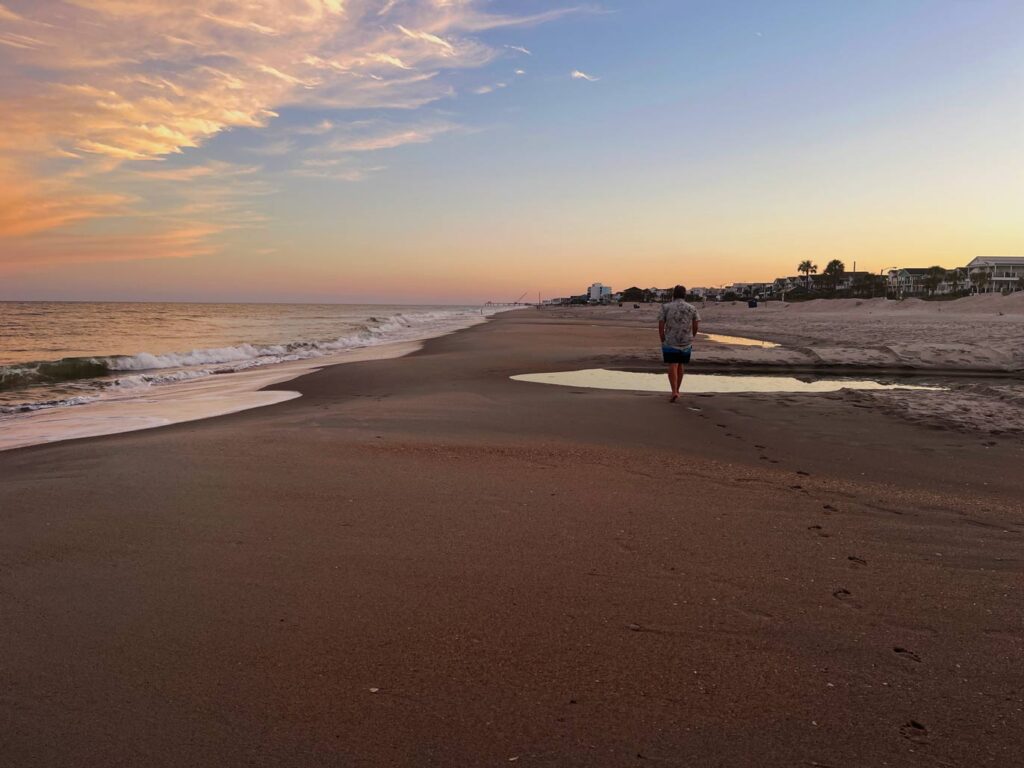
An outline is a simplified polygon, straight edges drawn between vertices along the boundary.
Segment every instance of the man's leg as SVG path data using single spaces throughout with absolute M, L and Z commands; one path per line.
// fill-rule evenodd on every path
M 677 399 L 679 393 L 679 389 L 682 377 L 681 368 L 681 364 L 674 363 L 669 365 L 668 373 L 671 387 L 671 393 L 670 401 L 673 402 Z

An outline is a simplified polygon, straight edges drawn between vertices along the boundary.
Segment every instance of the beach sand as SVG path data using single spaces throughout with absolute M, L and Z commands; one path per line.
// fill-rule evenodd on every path
M 1018 764 L 1024 744 L 1024 605 L 1020 598 L 1024 520 L 1021 437 L 893 417 L 865 395 L 686 395 L 674 406 L 661 394 L 593 390 L 510 381 L 511 374 L 648 364 L 654 330 L 634 317 L 584 309 L 517 312 L 427 343 L 407 358 L 338 365 L 277 386 L 304 396 L 270 407 L 158 429 L 0 453 L 0 756 L 10 766 L 626 766 L 965 766 Z M 725 309 L 706 318 L 708 330 L 789 341 L 803 332 Z
M 844 398 L 922 425 L 986 434 L 1024 434 L 1024 296 L 1024 292 L 1005 296 L 997 294 L 974 296 L 950 302 L 928 302 L 920 300 L 819 300 L 785 305 L 778 302 L 762 303 L 754 310 L 744 302 L 709 303 L 701 308 L 705 328 L 711 332 L 760 339 L 781 344 L 778 348 L 700 344 L 692 371 L 840 375 L 912 375 L 914 383 L 940 383 L 946 390 L 930 394 L 895 392 L 874 393 L 848 392 Z M 658 305 L 642 305 L 637 309 L 626 307 L 546 308 L 546 316 L 577 322 L 584 318 L 626 326 L 649 327 L 657 323 Z M 660 353 L 655 345 L 639 351 L 616 350 L 608 356 L 608 364 L 642 369 L 660 367 Z

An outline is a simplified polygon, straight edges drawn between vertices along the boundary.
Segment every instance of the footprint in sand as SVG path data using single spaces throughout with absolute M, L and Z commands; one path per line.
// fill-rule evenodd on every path
M 810 476 L 810 473 L 805 471 L 799 470 L 797 470 L 796 473 L 797 475 L 806 476 Z
M 859 603 L 853 599 L 852 593 L 848 590 L 844 588 L 839 588 L 832 593 L 836 599 L 851 607 L 857 608 L 861 607 Z
M 928 730 L 923 724 L 915 720 L 910 720 L 899 728 L 901 736 L 904 738 L 916 743 L 922 743 L 926 741 L 928 737 Z
M 864 559 L 856 556 L 850 555 L 852 556 L 848 556 L 848 560 L 857 565 L 866 566 L 868 562 Z
M 912 660 L 917 663 L 922 663 L 921 658 L 914 652 L 901 647 L 894 647 L 893 652 L 902 657 Z
M 839 511 L 835 507 L 829 504 L 825 504 L 824 506 L 823 504 L 823 509 L 827 511 Z

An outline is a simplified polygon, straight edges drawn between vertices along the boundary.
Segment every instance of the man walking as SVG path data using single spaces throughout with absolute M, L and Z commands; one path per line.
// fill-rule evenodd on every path
M 659 317 L 659 334 L 661 339 L 663 359 L 668 366 L 668 374 L 671 386 L 670 402 L 677 402 L 684 373 L 684 365 L 690 362 L 693 340 L 698 332 L 700 317 L 695 307 L 685 301 L 686 288 L 678 284 L 673 290 L 672 301 L 662 305 Z

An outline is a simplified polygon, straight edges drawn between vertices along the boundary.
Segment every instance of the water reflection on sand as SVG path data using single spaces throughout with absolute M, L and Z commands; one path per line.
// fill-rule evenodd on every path
M 698 337 L 715 343 L 734 346 L 750 346 L 766 348 L 779 348 L 779 344 L 757 339 L 716 334 L 705 334 L 701 333 Z
M 869 390 L 920 390 L 935 391 L 945 389 L 941 387 L 891 383 L 867 379 L 800 379 L 788 376 L 727 375 L 714 374 L 686 374 L 681 391 L 692 393 L 815 393 L 834 392 L 844 389 Z M 642 373 L 602 369 L 587 369 L 583 370 L 515 375 L 510 378 L 519 381 L 576 387 L 630 391 L 666 392 L 668 386 L 666 376 L 661 373 Z

